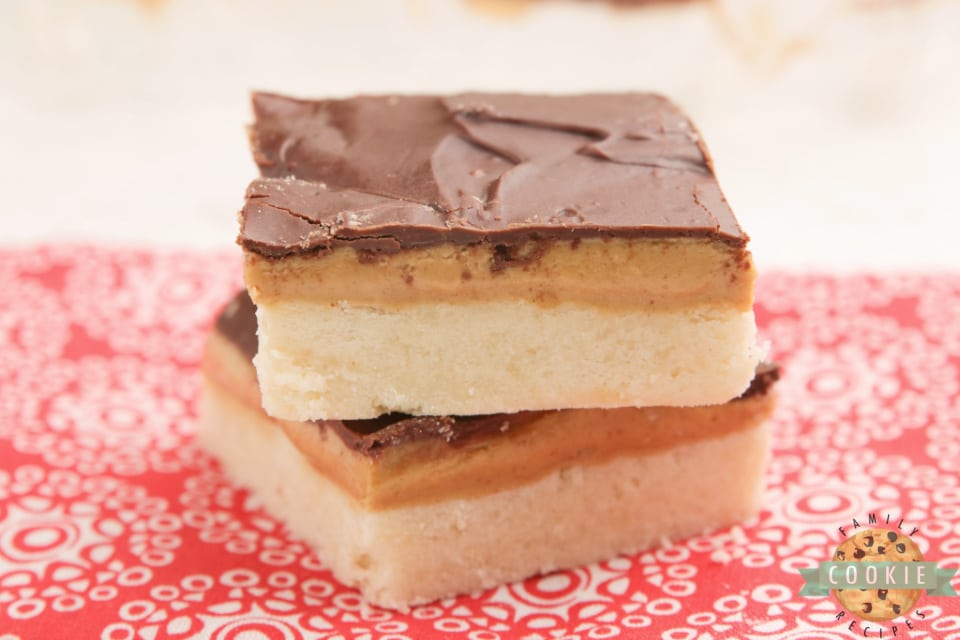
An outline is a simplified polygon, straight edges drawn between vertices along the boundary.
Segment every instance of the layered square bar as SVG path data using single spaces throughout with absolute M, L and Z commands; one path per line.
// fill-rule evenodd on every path
M 234 480 L 254 490 L 271 513 L 286 521 L 291 530 L 313 546 L 341 582 L 358 588 L 369 603 L 398 609 L 444 597 L 474 592 L 531 575 L 612 557 L 745 520 L 758 509 L 769 436 L 764 422 L 773 407 L 777 367 L 762 366 L 741 398 L 714 407 L 675 407 L 537 411 L 469 417 L 385 415 L 373 420 L 297 422 L 272 419 L 263 412 L 252 358 L 257 350 L 255 310 L 246 294 L 239 295 L 221 315 L 204 354 L 200 438 Z
M 698 132 L 673 103 L 651 94 L 554 96 L 467 94 L 449 97 L 387 96 L 311 101 L 258 93 L 250 139 L 262 177 L 251 183 L 240 217 L 246 284 L 259 309 L 260 349 L 256 362 L 265 411 L 284 420 L 367 419 L 394 412 L 422 415 L 466 415 L 551 409 L 702 405 L 724 403 L 747 389 L 759 360 L 752 309 L 754 271 L 745 236 L 724 199 Z

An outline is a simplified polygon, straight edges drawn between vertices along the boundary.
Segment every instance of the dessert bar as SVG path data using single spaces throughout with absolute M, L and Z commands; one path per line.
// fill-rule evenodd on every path
M 303 100 L 257 93 L 250 136 L 261 175 L 249 187 L 240 218 L 246 284 L 258 307 L 261 348 L 256 360 L 265 411 L 284 420 L 367 419 L 394 412 L 422 415 L 467 415 L 566 408 L 721 404 L 745 391 L 760 360 L 752 311 L 754 272 L 747 239 L 722 195 L 701 137 L 687 118 L 666 98 L 649 94 L 554 96 L 471 94 L 452 96 L 369 96 L 338 100 Z

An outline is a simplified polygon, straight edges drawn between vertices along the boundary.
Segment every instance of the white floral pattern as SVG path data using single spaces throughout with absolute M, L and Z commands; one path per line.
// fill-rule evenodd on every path
M 836 528 L 871 513 L 892 514 L 921 529 L 914 537 L 925 557 L 956 568 L 960 559 L 960 275 L 850 276 L 771 274 L 760 277 L 757 294 L 757 319 L 785 373 L 778 386 L 781 402 L 771 424 L 774 437 L 764 510 L 749 522 L 650 551 L 416 608 L 405 614 L 369 608 L 354 591 L 339 585 L 311 551 L 264 511 L 254 497 L 230 484 L 194 442 L 197 366 L 204 338 L 219 307 L 240 284 L 237 253 L 154 252 L 67 246 L 0 250 L 0 629 L 0 640 L 52 638 L 69 625 L 71 636 L 108 639 L 195 638 L 213 639 L 400 638 L 447 637 L 481 640 L 504 638 L 823 639 L 863 637 L 863 625 L 850 631 L 831 598 L 801 598 L 799 569 L 826 560 L 839 540 Z M 960 599 L 923 597 L 910 638 L 960 638 Z

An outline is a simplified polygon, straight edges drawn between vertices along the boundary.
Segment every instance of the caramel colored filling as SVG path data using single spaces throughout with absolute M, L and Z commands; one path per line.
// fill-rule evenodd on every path
M 597 464 L 622 455 L 641 456 L 663 451 L 683 444 L 718 437 L 756 426 L 768 417 L 775 403 L 772 391 L 717 406 L 563 410 L 526 414 L 504 414 L 500 430 L 481 432 L 451 446 L 440 436 L 402 442 L 380 450 L 376 455 L 366 455 L 348 447 L 333 430 L 322 423 L 272 421 L 261 409 L 255 371 L 247 359 L 224 338 L 213 333 L 204 359 L 204 371 L 208 378 L 266 420 L 281 426 L 313 466 L 349 494 L 365 509 L 381 509 L 482 495 L 527 483 L 553 471 L 576 465 Z
M 749 252 L 723 243 L 694 238 L 670 239 L 631 238 L 613 239 L 588 238 L 584 240 L 529 242 L 522 246 L 445 244 L 373 256 L 344 247 L 326 253 L 274 259 L 246 252 L 245 281 L 256 304 L 268 304 L 282 300 L 298 300 L 384 307 L 455 300 L 466 302 L 498 300 L 525 300 L 544 306 L 572 302 L 612 308 L 675 309 L 701 304 L 748 311 L 751 307 L 755 273 Z
M 379 457 L 371 458 L 349 451 L 335 435 L 319 426 L 309 423 L 282 422 L 284 430 L 313 466 L 336 482 L 367 508 L 379 509 L 487 494 L 531 482 L 548 473 L 569 466 L 601 463 L 621 455 L 644 456 L 692 442 L 718 437 L 756 426 L 768 417 L 773 408 L 773 395 L 767 394 L 714 407 L 592 409 L 546 412 L 538 418 L 513 427 L 509 415 L 505 414 L 504 431 L 486 435 L 462 446 L 452 447 L 440 438 L 405 443 L 391 447 Z

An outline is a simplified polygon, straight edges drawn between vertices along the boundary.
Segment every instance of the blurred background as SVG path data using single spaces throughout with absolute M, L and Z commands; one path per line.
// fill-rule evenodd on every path
M 649 90 L 670 95 L 694 117 L 712 150 L 722 187 L 748 233 L 760 268 L 839 270 L 959 267 L 960 206 L 957 201 L 960 136 L 960 2 L 953 0 L 693 0 L 674 2 L 559 0 L 0 0 L 0 243 L 78 242 L 229 249 L 236 234 L 235 213 L 255 169 L 247 151 L 248 91 L 262 89 L 315 97 L 368 93 L 491 90 L 542 92 Z

